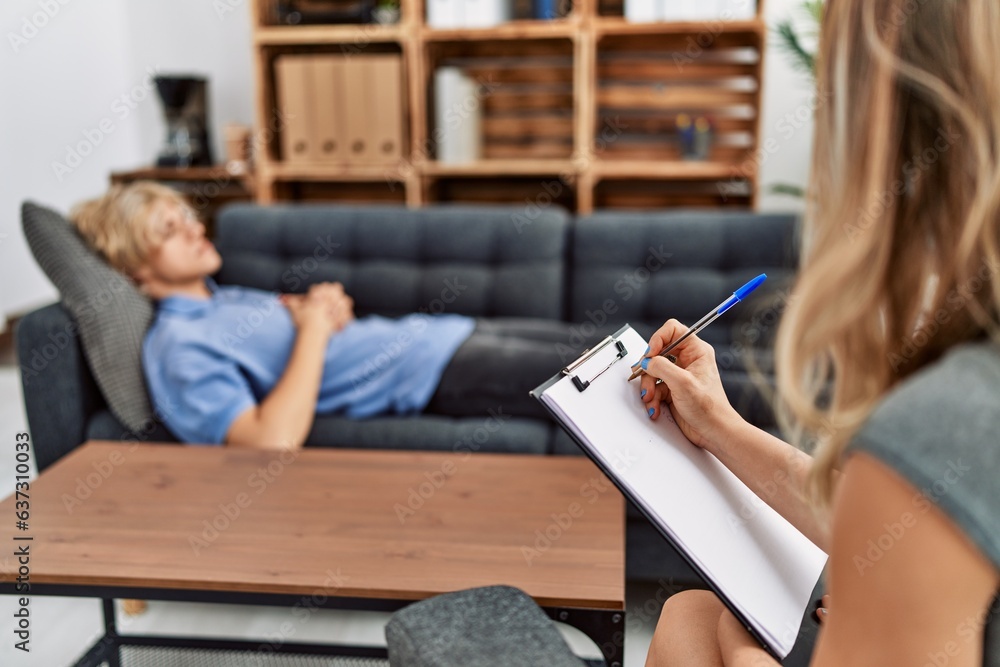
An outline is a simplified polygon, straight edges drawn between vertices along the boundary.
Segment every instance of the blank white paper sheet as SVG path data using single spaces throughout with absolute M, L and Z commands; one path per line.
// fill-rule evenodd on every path
M 544 391 L 539 399 L 558 416 L 559 421 L 609 470 L 660 528 L 744 618 L 760 638 L 782 659 L 791 651 L 812 593 L 828 556 L 752 492 L 715 457 L 688 441 L 665 408 L 655 422 L 648 417 L 645 404 L 640 401 L 636 382 L 627 383 L 631 365 L 643 357 L 647 343 L 630 326 L 617 337 L 625 346 L 628 355 L 591 382 L 587 390 L 580 392 L 567 375 Z M 592 379 L 614 359 L 618 351 L 613 344 L 605 347 L 573 371 L 584 381 Z

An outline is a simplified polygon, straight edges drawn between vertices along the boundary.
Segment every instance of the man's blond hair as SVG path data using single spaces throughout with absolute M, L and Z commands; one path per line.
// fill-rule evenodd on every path
M 192 208 L 176 190 L 151 181 L 140 181 L 127 185 L 113 185 L 103 196 L 78 204 L 70 213 L 71 220 L 87 242 L 105 257 L 112 267 L 132 276 L 148 259 L 162 241 L 158 230 L 151 220 L 155 208 L 162 203 L 172 203 L 180 206 L 185 216 L 196 217 Z

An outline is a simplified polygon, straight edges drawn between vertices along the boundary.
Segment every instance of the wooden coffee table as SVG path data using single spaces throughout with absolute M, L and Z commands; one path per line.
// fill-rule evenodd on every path
M 440 593 L 493 584 L 510 584 L 530 594 L 553 618 L 579 628 L 594 640 L 610 665 L 621 665 L 624 639 L 624 499 L 586 458 L 488 454 L 310 449 L 285 453 L 232 448 L 92 441 L 86 443 L 44 471 L 28 488 L 30 516 L 26 530 L 15 529 L 15 496 L 0 503 L 0 524 L 7 544 L 30 544 L 30 594 L 103 598 L 106 632 L 78 665 L 119 664 L 119 646 L 179 646 L 238 650 L 259 649 L 261 642 L 118 634 L 113 599 L 127 598 L 391 611 Z M 385 656 L 385 649 L 282 643 L 274 650 L 288 653 Z M 0 572 L 0 594 L 18 595 L 16 563 Z

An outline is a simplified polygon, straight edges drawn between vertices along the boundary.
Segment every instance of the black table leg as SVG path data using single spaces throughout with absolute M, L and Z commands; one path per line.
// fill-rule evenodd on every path
M 105 631 L 105 638 L 108 643 L 108 648 L 106 657 L 110 667 L 120 667 L 119 635 L 117 630 L 116 615 L 114 600 L 106 598 L 102 600 Z

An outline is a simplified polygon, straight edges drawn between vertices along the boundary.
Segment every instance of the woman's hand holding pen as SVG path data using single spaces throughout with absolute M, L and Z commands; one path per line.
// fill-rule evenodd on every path
M 659 355 L 660 351 L 687 331 L 687 327 L 671 318 L 650 338 L 649 349 L 644 356 L 646 373 L 641 376 L 640 395 L 652 419 L 657 419 L 665 404 L 684 435 L 694 444 L 711 451 L 713 443 L 718 442 L 733 425 L 743 421 L 729 402 L 724 392 L 716 361 L 714 348 L 694 335 L 690 336 L 670 352 L 677 357 L 676 365 Z
M 341 330 L 354 319 L 353 300 L 345 293 L 341 284 L 325 282 L 312 285 L 306 294 L 281 294 L 281 302 L 286 306 L 297 329 L 314 328 L 321 330 L 328 336 Z

